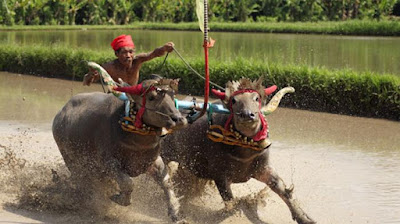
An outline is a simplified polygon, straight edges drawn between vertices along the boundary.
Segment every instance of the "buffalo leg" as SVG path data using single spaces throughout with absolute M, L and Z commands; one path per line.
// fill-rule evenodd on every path
M 234 200 L 232 191 L 230 186 L 231 184 L 232 183 L 226 180 L 215 180 L 215 183 L 222 198 L 225 204 L 225 209 L 228 211 L 232 210 L 235 205 L 235 201 Z
M 168 169 L 165 165 L 161 157 L 159 155 L 158 157 L 151 167 L 148 169 L 147 174 L 148 174 L 154 178 L 156 182 L 160 185 L 163 190 L 165 194 L 168 206 L 168 213 L 171 218 L 174 222 L 184 222 L 186 221 L 180 219 L 179 216 L 179 206 L 180 208 L 179 200 L 177 199 L 173 190 L 172 183 L 170 177 L 168 173 Z
M 110 199 L 116 203 L 123 206 L 127 206 L 131 204 L 131 194 L 133 190 L 133 182 L 129 175 L 124 172 L 120 169 L 118 164 L 119 164 L 117 160 L 112 160 L 108 162 L 108 167 L 109 171 L 107 172 L 109 177 L 117 182 L 118 185 L 121 193 L 113 195 Z
M 276 171 L 270 166 L 266 166 L 263 171 L 256 176 L 255 178 L 260 181 L 267 184 L 272 190 L 280 196 L 290 209 L 292 216 L 293 220 L 297 221 L 297 223 L 301 224 L 305 224 L 316 223 L 301 209 L 297 200 L 292 198 L 292 194 L 293 188 L 286 188 L 286 186 L 282 179 L 278 175 Z

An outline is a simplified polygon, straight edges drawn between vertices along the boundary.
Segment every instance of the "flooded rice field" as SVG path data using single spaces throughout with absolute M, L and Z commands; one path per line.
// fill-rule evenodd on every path
M 270 136 L 273 143 L 271 150 L 271 162 L 287 185 L 294 184 L 296 197 L 306 212 L 319 223 L 400 223 L 400 123 L 381 119 L 362 118 L 282 108 L 267 117 L 270 128 Z M 162 191 L 152 179 L 144 175 L 134 178 L 135 187 L 131 206 L 124 207 L 105 201 L 97 200 L 97 194 L 87 195 L 77 192 L 68 180 L 69 175 L 52 136 L 51 129 L 52 119 L 71 96 L 81 92 L 102 91 L 100 84 L 85 88 L 80 82 L 0 72 L 0 223 L 169 223 L 166 204 Z M 182 206 L 183 213 L 191 223 L 294 223 L 286 206 L 270 189 L 266 198 L 251 205 L 245 203 L 234 213 L 223 213 L 223 203 L 214 185 L 208 187 L 206 194 L 186 202 Z M 256 181 L 252 180 L 246 183 L 233 185 L 233 193 L 237 198 L 255 194 L 265 187 Z
M 210 51 L 210 58 L 225 61 L 233 61 L 239 58 L 254 60 L 262 60 L 269 63 L 289 64 L 325 67 L 329 69 L 350 69 L 361 72 L 373 72 L 400 75 L 400 37 L 393 37 L 326 35 L 296 34 L 229 32 L 215 32 L 211 31 L 211 37 L 216 40 L 216 44 Z M 177 50 L 186 58 L 202 56 L 203 48 L 203 39 L 200 32 L 186 31 L 151 30 L 67 30 L 45 31 L 26 30 L 22 31 L 0 31 L 0 43 L 11 44 L 16 44 L 24 46 L 35 45 L 62 45 L 74 48 L 84 48 L 99 51 L 111 51 L 109 43 L 117 36 L 124 33 L 131 35 L 138 52 L 148 52 L 160 46 L 169 41 L 173 41 Z M 170 56 L 175 57 L 175 53 Z

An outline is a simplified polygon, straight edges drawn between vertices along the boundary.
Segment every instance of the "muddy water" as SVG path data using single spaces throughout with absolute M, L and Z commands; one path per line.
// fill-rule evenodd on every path
M 270 134 L 273 144 L 271 151 L 271 162 L 286 183 L 295 185 L 295 194 L 305 210 L 320 223 L 400 223 L 400 123 L 381 119 L 361 118 L 280 108 L 267 118 L 270 126 Z M 16 156 L 25 160 L 28 165 L 30 161 L 48 166 L 63 165 L 51 135 L 51 121 L 57 112 L 71 96 L 81 92 L 102 91 L 101 86 L 83 87 L 80 82 L 44 78 L 0 72 L 0 157 L 4 155 L 4 149 L 9 148 L 15 150 Z M 221 216 L 213 210 L 223 208 L 222 203 L 215 189 L 202 199 L 200 204 L 192 205 L 184 209 L 190 220 L 196 223 L 246 223 L 257 222 L 245 213 L 231 216 Z M 156 222 L 165 222 L 168 218 L 162 208 L 153 205 L 159 203 L 164 205 L 162 193 L 153 194 L 148 192 L 147 188 L 137 188 L 136 190 L 147 197 L 142 204 L 133 205 L 118 212 L 125 214 L 125 218 L 118 218 L 104 222 L 123 223 L 134 220 L 147 223 Z M 4 210 L 0 210 L 0 221 L 12 222 L 47 223 L 87 223 L 87 220 L 70 215 L 41 212 L 28 212 L 3 205 Z M 267 206 L 258 210 L 259 222 L 276 223 L 292 223 L 289 212 L 280 199 L 270 192 L 271 197 L 267 199 Z M 15 202 L 13 191 L 4 177 L 0 175 L 0 196 L 0 203 Z M 239 196 L 255 192 L 263 186 L 253 180 L 248 183 L 234 186 L 234 194 Z M 26 169 L 22 171 L 28 173 L 33 170 Z M 157 189 L 157 185 L 151 189 Z

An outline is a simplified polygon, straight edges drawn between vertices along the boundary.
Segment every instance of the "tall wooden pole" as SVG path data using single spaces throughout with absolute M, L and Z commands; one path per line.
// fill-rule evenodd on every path
M 204 96 L 204 103 L 203 108 L 200 114 L 197 119 L 204 115 L 206 113 L 208 105 L 209 91 L 209 75 L 208 50 L 209 46 L 208 29 L 208 4 L 207 0 L 204 0 L 204 40 L 203 45 L 205 56 L 205 77 Z

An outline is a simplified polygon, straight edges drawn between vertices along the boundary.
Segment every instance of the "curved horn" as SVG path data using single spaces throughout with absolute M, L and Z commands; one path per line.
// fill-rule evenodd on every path
M 126 98 L 126 94 L 114 90 L 117 86 L 116 82 L 112 79 L 112 78 L 103 67 L 98 64 L 94 62 L 87 62 L 87 65 L 91 68 L 96 70 L 101 76 L 101 78 L 109 91 L 115 96 L 122 100 L 125 100 Z
M 226 96 L 224 92 L 219 91 L 215 89 L 211 89 L 211 92 L 218 98 L 222 100 L 225 100 Z
M 264 89 L 264 92 L 266 96 L 272 94 L 277 88 L 277 86 L 275 85 L 272 86 Z
M 282 89 L 279 92 L 274 95 L 268 104 L 261 109 L 262 113 L 265 115 L 271 114 L 274 110 L 275 111 L 279 104 L 283 96 L 287 93 L 291 93 L 295 92 L 295 89 L 292 87 L 286 87 Z
M 142 85 L 143 84 L 139 84 L 137 85 L 125 87 L 114 87 L 114 90 L 122 92 L 124 92 L 134 95 L 141 95 L 143 93 L 144 89 Z

